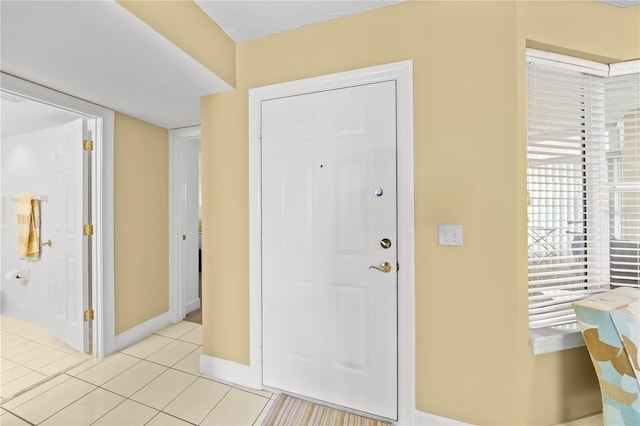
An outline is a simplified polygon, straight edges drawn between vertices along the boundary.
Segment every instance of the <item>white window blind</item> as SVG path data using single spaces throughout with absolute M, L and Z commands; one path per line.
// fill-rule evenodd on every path
M 601 64 L 597 64 L 598 72 L 586 69 L 582 60 L 579 67 L 564 63 L 560 66 L 556 55 L 541 61 L 527 60 L 528 97 L 528 159 L 527 182 L 528 198 L 529 308 L 530 328 L 538 328 L 575 322 L 575 316 L 571 303 L 587 296 L 610 288 L 610 284 L 638 285 L 639 258 L 638 251 L 640 208 L 638 197 L 640 148 L 638 118 L 638 73 L 604 78 Z
M 640 82 L 640 76 L 636 68 L 636 73 L 610 77 L 605 82 L 606 129 L 608 138 L 607 154 L 609 189 L 609 202 L 611 274 L 611 284 L 615 286 L 640 286 Z

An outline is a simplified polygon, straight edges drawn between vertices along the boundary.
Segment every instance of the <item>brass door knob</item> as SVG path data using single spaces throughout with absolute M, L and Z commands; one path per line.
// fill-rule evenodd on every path
M 369 266 L 369 269 L 375 269 L 382 272 L 387 273 L 388 273 L 392 270 L 391 265 L 389 262 L 384 262 L 377 266 L 373 265 Z

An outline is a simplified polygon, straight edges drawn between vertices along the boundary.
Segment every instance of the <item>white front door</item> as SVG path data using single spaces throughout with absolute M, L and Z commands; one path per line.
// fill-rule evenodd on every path
M 57 128 L 58 134 L 53 137 L 50 144 L 51 153 L 48 202 L 42 204 L 42 242 L 52 245 L 42 247 L 42 260 L 49 263 L 51 273 L 49 277 L 48 291 L 51 310 L 48 324 L 49 332 L 78 351 L 85 352 L 89 351 L 88 326 L 82 314 L 88 305 L 88 291 L 85 273 L 83 246 L 83 222 L 85 211 L 86 171 L 83 165 L 83 120 L 79 119 L 71 123 Z
M 264 101 L 262 105 L 262 145 L 263 385 L 392 419 L 397 419 L 397 272 L 396 167 L 396 85 L 390 81 Z

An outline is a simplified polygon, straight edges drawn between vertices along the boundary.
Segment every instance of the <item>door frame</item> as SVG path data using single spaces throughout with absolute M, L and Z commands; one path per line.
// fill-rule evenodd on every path
M 169 253 L 170 264 L 169 267 L 169 289 L 170 299 L 169 308 L 170 321 L 175 323 L 183 320 L 186 314 L 185 309 L 185 304 L 184 287 L 182 282 L 179 278 L 180 271 L 179 258 L 180 242 L 179 238 L 180 226 L 185 217 L 180 217 L 179 210 L 177 206 L 179 194 L 179 179 L 184 170 L 184 165 L 182 161 L 184 157 L 181 153 L 181 142 L 186 140 L 201 139 L 201 125 L 179 129 L 170 130 L 169 135 Z
M 113 182 L 114 164 L 114 112 L 105 108 L 25 80 L 0 72 L 0 87 L 6 92 L 77 114 L 81 116 L 96 119 L 97 130 L 94 145 L 94 163 L 92 167 L 92 181 L 91 185 L 94 234 L 91 239 L 92 250 L 91 257 L 92 264 L 91 275 L 93 285 L 91 305 L 94 310 L 93 333 L 93 356 L 100 358 L 110 355 L 115 349 L 115 308 L 114 285 L 114 190 Z
M 413 118 L 413 60 L 407 60 L 398 62 L 256 88 L 249 90 L 249 278 L 250 314 L 250 352 L 249 381 L 255 388 L 262 388 L 262 203 L 261 113 L 262 102 L 267 100 L 387 81 L 396 81 L 397 123 L 397 185 L 398 261 L 400 265 L 398 275 L 398 424 L 413 424 L 415 420 L 415 258 L 414 231 L 414 183 Z

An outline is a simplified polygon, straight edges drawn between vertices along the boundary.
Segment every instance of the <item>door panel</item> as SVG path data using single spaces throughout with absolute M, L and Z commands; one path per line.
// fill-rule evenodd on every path
M 353 287 L 345 285 L 336 285 L 336 367 L 355 373 L 367 373 L 366 355 L 367 351 L 367 327 L 366 323 L 368 306 L 366 301 L 370 298 L 367 289 L 359 287 Z
M 396 151 L 395 82 L 380 83 L 266 101 L 262 105 L 263 354 L 263 383 L 271 387 L 390 418 L 397 417 L 397 334 Z M 383 262 L 393 265 L 389 274 L 368 267 Z M 391 248 L 385 249 L 379 244 L 382 237 L 393 241 Z
M 83 313 L 87 305 L 87 289 L 84 281 L 83 248 L 83 199 L 85 192 L 83 169 L 83 120 L 79 119 L 69 124 L 59 127 L 51 145 L 51 157 L 49 173 L 49 203 L 43 203 L 42 220 L 42 241 L 51 240 L 51 246 L 44 249 L 42 260 L 50 265 L 51 273 L 49 284 L 49 297 L 51 309 L 48 327 L 50 333 L 70 346 L 81 352 L 88 352 L 88 342 L 85 337 L 88 327 L 84 320 Z
M 312 206 L 312 176 L 310 164 L 303 162 L 298 163 L 294 162 L 285 162 L 282 167 L 283 175 L 281 179 L 282 184 L 283 210 L 282 230 L 283 246 L 293 249 L 311 249 L 311 222 L 312 214 L 311 210 Z
M 368 221 L 366 186 L 364 180 L 367 175 L 366 163 L 362 161 L 337 164 L 337 175 L 335 191 L 337 195 L 338 210 L 336 228 L 337 249 L 344 252 L 353 251 L 362 252 L 366 244 L 366 225 Z

